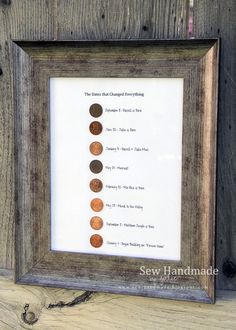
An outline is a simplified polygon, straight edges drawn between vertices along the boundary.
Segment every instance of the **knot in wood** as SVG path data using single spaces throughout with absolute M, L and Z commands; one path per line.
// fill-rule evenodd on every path
M 34 312 L 28 312 L 25 317 L 25 320 L 26 318 L 27 322 L 31 323 L 35 320 L 35 316 L 36 317 Z
M 25 321 L 23 322 L 29 325 L 32 325 L 38 321 L 38 317 L 37 319 L 36 316 L 34 312 L 28 311 L 29 309 L 29 304 L 25 304 L 24 309 L 24 311 L 21 316 L 23 321 Z

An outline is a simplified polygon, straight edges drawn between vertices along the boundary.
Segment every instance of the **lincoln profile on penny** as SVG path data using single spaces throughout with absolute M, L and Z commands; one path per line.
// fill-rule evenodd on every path
M 91 202 L 91 204 L 90 204 L 93 211 L 98 212 L 100 212 L 103 208 L 104 205 L 102 200 L 98 198 L 94 198 Z
M 91 218 L 90 223 L 91 228 L 93 228 L 95 230 L 100 230 L 103 226 L 103 222 L 102 218 L 98 216 L 95 216 Z
M 89 149 L 90 147 L 90 151 L 93 155 L 97 155 L 96 156 L 101 154 L 103 150 L 103 147 L 101 143 L 97 141 L 95 141 L 91 143 Z
M 101 123 L 97 121 L 93 121 L 90 125 L 89 128 L 90 132 L 94 135 L 98 135 L 101 134 L 101 133 L 103 129 L 103 127 Z
M 93 160 L 93 162 L 92 160 L 89 166 L 91 171 L 91 172 L 96 173 L 96 174 L 101 172 L 103 169 L 103 165 L 101 161 L 97 160 Z
M 96 118 L 101 116 L 103 111 L 102 106 L 99 104 L 95 103 L 96 104 L 92 104 L 90 107 L 89 111 L 91 116 L 95 117 Z
M 90 238 L 90 242 L 93 247 L 97 248 L 101 247 L 103 243 L 103 239 L 100 235 L 96 234 L 92 235 Z
M 94 192 L 100 192 L 102 190 L 103 186 L 102 181 L 96 178 L 90 181 L 90 189 Z

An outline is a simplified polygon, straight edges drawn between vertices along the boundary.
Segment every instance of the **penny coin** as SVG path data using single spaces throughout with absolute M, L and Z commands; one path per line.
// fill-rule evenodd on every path
M 103 239 L 100 235 L 96 234 L 95 234 L 91 236 L 90 239 L 90 243 L 93 247 L 97 248 L 101 247 L 103 243 Z
M 101 123 L 97 121 L 95 121 L 91 123 L 89 127 L 90 132 L 94 135 L 99 135 L 102 131 L 103 128 Z
M 91 207 L 93 211 L 98 212 L 100 212 L 103 208 L 104 205 L 102 200 L 98 198 L 96 198 L 92 200 L 90 204 Z
M 101 105 L 96 103 L 94 105 L 93 103 L 90 107 L 89 111 L 91 116 L 95 117 L 96 118 L 101 116 L 103 112 L 103 109 Z
M 98 217 L 99 216 L 96 216 L 92 217 L 90 221 L 90 225 L 94 230 L 98 230 L 102 228 L 103 226 L 103 222 L 102 218 Z
M 90 164 L 89 166 L 91 171 L 92 172 L 98 174 L 96 173 L 100 173 L 103 169 L 103 165 L 101 161 L 97 160 L 93 160 Z
M 102 190 L 103 186 L 103 185 L 102 181 L 96 178 L 90 181 L 90 189 L 94 192 L 100 192 Z
M 89 149 L 90 147 L 90 152 L 94 155 L 100 155 L 102 153 L 103 149 L 103 147 L 101 143 L 96 141 L 91 143 Z

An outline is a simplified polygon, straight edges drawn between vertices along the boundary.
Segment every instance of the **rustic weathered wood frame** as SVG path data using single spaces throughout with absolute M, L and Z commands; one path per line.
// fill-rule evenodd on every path
M 83 41 L 69 42 L 35 42 L 15 41 L 13 45 L 15 118 L 15 168 L 16 190 L 16 248 L 15 283 L 71 288 L 176 299 L 214 302 L 214 276 L 181 276 L 165 278 L 156 275 L 155 281 L 149 281 L 148 277 L 140 275 L 140 266 L 163 269 L 163 265 L 175 268 L 183 268 L 188 267 L 202 269 L 214 267 L 214 233 L 215 199 L 216 132 L 218 70 L 218 39 L 205 40 L 155 41 L 123 41 L 89 42 Z M 50 155 L 49 132 L 49 77 L 184 77 L 184 106 L 183 129 L 181 244 L 181 262 L 148 259 L 50 251 Z

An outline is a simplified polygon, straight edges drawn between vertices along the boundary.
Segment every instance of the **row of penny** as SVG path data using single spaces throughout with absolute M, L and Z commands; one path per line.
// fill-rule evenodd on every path
M 101 180 L 97 178 L 93 178 L 90 182 L 89 186 L 92 192 L 98 193 L 102 190 L 103 184 Z M 91 116 L 97 118 L 101 116 L 103 112 L 102 105 L 95 103 L 90 106 L 89 111 Z M 103 151 L 103 146 L 99 141 L 95 141 L 91 143 L 89 148 L 91 153 L 96 156 L 100 155 Z M 93 121 L 89 126 L 90 133 L 94 135 L 98 135 L 102 133 L 103 128 L 102 124 L 98 121 Z M 93 198 L 90 204 L 91 209 L 95 212 L 99 212 L 103 210 L 104 205 L 103 201 L 99 198 Z M 101 161 L 96 159 L 91 162 L 89 166 L 91 172 L 96 174 L 100 173 L 103 169 L 103 165 Z M 93 216 L 90 221 L 90 226 L 95 230 L 100 230 L 103 226 L 103 221 L 101 217 L 97 216 Z M 101 235 L 97 234 L 93 234 L 90 238 L 90 243 L 93 247 L 97 248 L 101 247 L 103 243 L 103 239 Z

